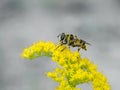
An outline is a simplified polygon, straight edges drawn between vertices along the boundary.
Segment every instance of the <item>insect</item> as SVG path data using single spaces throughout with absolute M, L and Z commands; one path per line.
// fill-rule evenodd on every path
M 86 45 L 86 44 L 91 45 L 91 44 L 81 39 L 77 38 L 77 36 L 72 34 L 68 34 L 62 33 L 58 35 L 59 41 L 61 45 L 68 45 L 70 48 L 70 46 L 73 47 L 78 47 L 78 52 L 82 47 L 82 49 L 87 50 Z

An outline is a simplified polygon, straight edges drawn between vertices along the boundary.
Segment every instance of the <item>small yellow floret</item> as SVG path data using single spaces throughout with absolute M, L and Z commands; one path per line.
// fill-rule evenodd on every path
M 108 82 L 106 77 L 100 72 L 98 70 L 96 65 L 87 58 L 82 58 L 80 53 L 77 51 L 73 52 L 66 46 L 62 45 L 55 45 L 54 43 L 50 42 L 40 42 L 40 41 L 35 43 L 29 47 L 24 49 L 22 53 L 22 57 L 25 58 L 30 59 L 30 60 L 35 58 L 43 56 L 47 56 L 52 58 L 52 61 L 56 62 L 58 65 L 58 67 L 52 72 L 48 72 L 47 75 L 48 77 L 53 79 L 55 81 L 59 83 L 59 86 L 55 88 L 57 89 L 55 90 L 81 90 L 80 88 L 76 88 L 76 86 L 80 84 L 92 82 L 92 86 L 93 90 L 111 90 L 111 88 Z

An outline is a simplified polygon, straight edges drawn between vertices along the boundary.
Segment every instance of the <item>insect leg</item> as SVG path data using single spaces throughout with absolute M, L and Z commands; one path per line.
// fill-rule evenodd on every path
M 81 48 L 79 46 L 78 48 L 78 52 L 79 52 Z
M 65 50 L 66 47 L 64 47 L 61 51 L 61 52 Z
M 61 41 L 60 44 L 59 42 L 55 48 L 55 50 L 59 48 L 59 47 L 63 45 L 63 43 Z

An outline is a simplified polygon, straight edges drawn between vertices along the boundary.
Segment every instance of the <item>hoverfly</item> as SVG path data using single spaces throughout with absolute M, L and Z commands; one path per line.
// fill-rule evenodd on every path
M 77 38 L 78 37 L 72 34 L 68 34 L 62 33 L 58 35 L 59 40 L 61 45 L 68 45 L 70 48 L 70 46 L 73 47 L 78 47 L 78 52 L 82 47 L 82 49 L 87 50 L 86 48 L 86 44 L 91 45 L 91 44 L 81 39 Z

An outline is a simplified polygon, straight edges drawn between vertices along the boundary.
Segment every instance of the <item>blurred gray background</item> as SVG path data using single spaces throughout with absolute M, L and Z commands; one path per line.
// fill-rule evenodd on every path
M 55 63 L 51 62 L 50 58 L 44 57 L 36 59 L 32 61 L 26 60 L 21 59 L 21 53 L 24 48 L 39 40 L 46 41 L 52 41 L 56 43 L 58 40 L 56 36 L 61 32 L 70 33 L 76 34 L 79 38 L 81 38 L 85 40 L 92 44 L 92 46 L 88 46 L 88 51 L 81 50 L 82 57 L 86 56 L 93 62 L 98 65 L 100 71 L 101 71 L 107 76 L 113 90 L 120 90 L 119 80 L 120 74 L 120 17 L 120 0 L 0 0 L 0 90 L 54 90 L 54 88 L 58 84 L 49 79 L 45 76 L 45 72 L 51 71 L 56 67 Z M 79 86 L 84 90 L 92 90 L 90 85 L 83 85 Z

